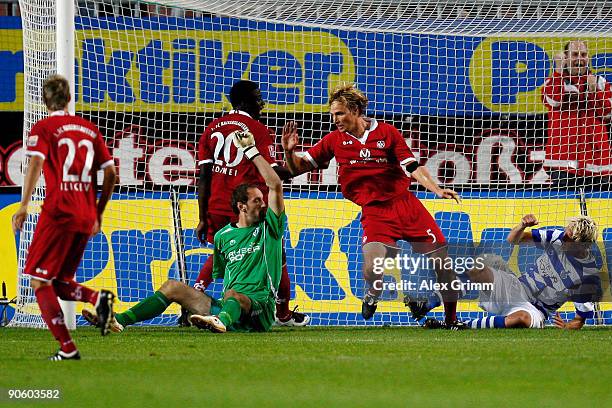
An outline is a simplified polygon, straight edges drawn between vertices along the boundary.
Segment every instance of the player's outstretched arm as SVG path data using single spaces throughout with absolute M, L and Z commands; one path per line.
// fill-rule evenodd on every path
M 100 232 L 102 221 L 102 216 L 105 210 L 107 204 L 110 199 L 116 183 L 116 169 L 113 163 L 104 168 L 104 175 L 102 189 L 97 205 L 97 212 L 98 216 L 91 235 L 95 235 Z
M 315 167 L 308 160 L 295 154 L 295 149 L 298 143 L 297 122 L 291 121 L 284 125 L 282 133 L 281 143 L 284 150 L 287 166 L 293 176 L 296 176 L 310 171 Z
M 196 236 L 200 242 L 205 243 L 208 228 L 207 223 L 208 202 L 210 195 L 210 189 L 212 177 L 212 163 L 207 163 L 200 165 L 199 171 L 198 192 L 199 223 L 196 229 Z
M 40 176 L 44 160 L 42 157 L 34 155 L 30 156 L 30 161 L 24 181 L 20 208 L 17 211 L 13 216 L 12 220 L 12 224 L 14 232 L 20 231 L 27 216 L 27 209 L 31 199 L 32 194 Z
M 439 198 L 452 199 L 459 203 L 462 201 L 458 193 L 451 189 L 445 189 L 441 188 L 438 184 L 433 178 L 425 166 L 418 166 L 411 174 L 420 184 L 430 191 L 436 194 Z
M 282 186 L 282 182 L 280 178 L 269 163 L 260 155 L 255 145 L 254 136 L 249 132 L 239 132 L 234 132 L 234 142 L 237 147 L 243 150 L 245 157 L 252 161 L 264 179 L 269 189 L 268 204 L 270 208 L 276 215 L 280 215 L 284 210 L 284 206 Z
M 562 329 L 575 330 L 579 330 L 585 325 L 586 319 L 576 315 L 576 317 L 570 321 L 566 322 L 562 319 L 558 312 L 553 318 L 553 322 L 556 327 Z
M 527 214 L 522 218 L 520 223 L 513 228 L 510 232 L 507 237 L 507 242 L 514 244 L 517 244 L 521 242 L 532 242 L 533 240 L 532 234 L 529 232 L 525 232 L 526 227 L 532 227 L 538 224 L 537 218 L 532 214 Z

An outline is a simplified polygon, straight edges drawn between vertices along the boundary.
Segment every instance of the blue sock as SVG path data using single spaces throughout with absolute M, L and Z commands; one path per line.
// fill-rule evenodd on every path
M 466 323 L 469 327 L 473 329 L 490 328 L 505 328 L 505 316 L 489 316 L 487 317 L 470 320 Z

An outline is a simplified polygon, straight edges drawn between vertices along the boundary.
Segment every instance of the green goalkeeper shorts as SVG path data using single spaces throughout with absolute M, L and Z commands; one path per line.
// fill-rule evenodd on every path
M 230 331 L 243 332 L 265 332 L 271 329 L 275 321 L 275 313 L 276 303 L 273 297 L 268 293 L 262 293 L 260 294 L 243 294 L 251 299 L 251 312 L 247 313 L 243 311 L 239 320 L 226 329 Z M 217 316 L 223 307 L 224 299 L 214 300 L 210 313 Z

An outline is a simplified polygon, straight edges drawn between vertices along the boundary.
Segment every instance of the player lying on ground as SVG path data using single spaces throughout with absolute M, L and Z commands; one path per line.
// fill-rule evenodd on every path
M 60 349 L 50 360 L 80 359 L 80 355 L 67 329 L 57 297 L 67 300 L 88 302 L 95 306 L 101 322 L 102 335 L 107 334 L 112 317 L 114 294 L 106 290 L 96 291 L 75 282 L 74 276 L 89 238 L 100 231 L 103 213 L 114 187 L 116 175 L 114 164 L 100 132 L 94 124 L 82 118 L 68 113 L 68 106 L 71 96 L 67 79 L 55 74 L 44 82 L 42 92 L 49 116 L 37 122 L 31 130 L 28 138 L 26 155 L 31 158 L 25 179 L 20 207 L 13 217 L 13 228 L 15 232 L 20 231 L 27 217 L 28 206 L 42 168 L 45 175 L 46 195 L 42 209 L 27 256 L 24 272 L 29 276 L 43 319 L 60 345 Z M 103 168 L 104 177 L 101 198 L 96 202 L 97 172 Z
M 420 184 L 440 197 L 460 201 L 458 194 L 454 190 L 441 188 L 424 167 L 420 166 L 399 131 L 393 126 L 365 116 L 368 99 L 362 92 L 350 85 L 337 87 L 330 95 L 329 106 L 332 119 L 337 129 L 326 136 L 301 156 L 297 155 L 298 135 L 296 123 L 290 122 L 283 127 L 282 141 L 287 165 L 294 176 L 312 170 L 335 157 L 339 168 L 339 181 L 343 196 L 361 207 L 361 222 L 363 229 L 364 280 L 370 285 L 362 301 L 362 317 L 367 320 L 373 318 L 381 292 L 382 274 L 374 272 L 374 260 L 387 257 L 392 258 L 397 254 L 397 240 L 409 241 L 415 251 L 426 254 L 434 258 L 445 258 L 447 254 L 445 238 L 433 218 L 415 195 L 408 191 L 411 181 L 404 171 L 408 171 Z M 456 308 L 457 292 L 449 289 L 442 292 L 446 315 L 445 319 L 449 326 L 457 325 Z M 435 262 L 438 280 L 450 284 L 456 277 L 454 271 L 446 267 L 447 262 Z M 429 310 L 422 310 L 426 303 L 409 302 L 414 318 L 422 317 Z
M 564 230 L 556 229 L 533 229 L 527 233 L 524 228 L 536 226 L 539 222 L 533 214 L 523 216 L 520 224 L 513 228 L 506 239 L 513 244 L 524 243 L 532 243 L 544 250 L 535 263 L 527 267 L 527 272 L 518 277 L 510 270 L 506 262 L 500 256 L 495 256 L 482 267 L 466 272 L 471 282 L 494 283 L 493 290 L 479 291 L 480 306 L 492 316 L 472 320 L 464 323 L 470 328 L 542 328 L 547 318 L 553 315 L 553 322 L 558 327 L 572 329 L 580 329 L 593 314 L 593 302 L 598 301 L 602 293 L 601 283 L 599 275 L 600 269 L 591 250 L 597 236 L 597 226 L 591 218 L 584 216 L 572 218 Z M 576 317 L 569 323 L 564 322 L 556 310 L 569 301 L 573 301 L 576 308 Z M 438 327 L 440 323 L 430 319 L 425 323 L 426 327 Z
M 237 222 L 238 218 L 228 206 L 231 198 L 231 193 L 239 184 L 255 184 L 262 192 L 266 202 L 268 193 L 266 183 L 255 167 L 243 156 L 242 151 L 233 147 L 232 134 L 236 131 L 248 131 L 254 135 L 255 145 L 263 158 L 269 162 L 282 180 L 288 179 L 293 175 L 285 168 L 276 164 L 273 132 L 258 120 L 265 105 L 258 85 L 253 81 L 240 80 L 231 87 L 229 98 L 233 108 L 229 113 L 213 121 L 206 129 L 199 140 L 198 151 L 199 180 L 198 185 L 199 221 L 196 231 L 199 240 L 204 243 L 213 241 L 214 235 L 227 224 Z M 291 326 L 306 326 L 310 321 L 310 316 L 297 312 L 297 305 L 292 312 L 289 308 L 290 282 L 285 257 L 283 252 L 282 276 L 278 292 L 276 310 L 277 324 Z M 195 288 L 204 291 L 212 281 L 213 257 L 209 257 L 203 266 L 194 284 Z
M 177 302 L 192 314 L 190 320 L 195 326 L 222 333 L 228 330 L 251 331 L 268 331 L 274 323 L 275 311 L 275 298 L 280 280 L 282 256 L 282 241 L 286 220 L 280 179 L 265 159 L 260 156 L 254 144 L 252 134 L 244 133 L 239 141 L 246 157 L 252 161 L 263 176 L 269 189 L 267 210 L 262 192 L 256 186 L 245 184 L 238 186 L 232 194 L 232 207 L 238 214 L 238 222 L 227 225 L 215 234 L 214 266 L 213 277 L 225 279 L 223 300 L 216 300 L 204 293 L 178 281 L 168 280 L 151 296 L 125 312 L 116 314 L 111 329 L 116 332 L 122 331 L 124 326 L 158 316 L 173 302 Z M 92 312 L 83 310 L 83 315 L 91 324 L 97 324 L 96 317 Z

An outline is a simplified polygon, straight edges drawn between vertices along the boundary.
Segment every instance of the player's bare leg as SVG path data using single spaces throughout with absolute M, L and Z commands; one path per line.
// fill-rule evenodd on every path
M 52 334 L 60 344 L 60 350 L 53 356 L 49 358 L 55 361 L 71 359 L 80 359 L 80 355 L 75 345 L 65 324 L 63 314 L 56 295 L 55 291 L 51 282 L 31 278 L 31 286 L 34 290 L 41 313 L 42 317 Z
M 445 289 L 440 290 L 444 305 L 445 315 L 445 322 L 448 327 L 459 324 L 456 312 L 457 306 L 457 302 L 460 296 L 460 292 L 451 288 L 451 283 L 457 279 L 451 263 L 445 262 L 448 256 L 448 252 L 446 247 L 442 247 L 432 252 L 429 252 L 428 255 L 433 261 L 438 282 L 447 286 Z
M 287 267 L 285 250 L 283 248 L 283 257 L 282 274 L 277 293 L 276 312 L 276 325 L 283 326 L 302 327 L 308 325 L 311 319 L 309 315 L 297 311 L 298 306 L 296 305 L 291 311 L 289 308 L 289 302 L 291 289 L 291 285 Z
M 163 313 L 171 303 L 175 302 L 179 304 L 189 312 L 200 315 L 206 315 L 210 314 L 213 299 L 209 296 L 181 282 L 170 279 L 163 283 L 161 287 L 151 296 L 143 300 L 125 312 L 116 314 L 115 319 L 111 325 L 111 331 L 116 332 L 121 332 L 126 325 L 130 325 L 141 321 L 148 320 Z M 90 312 L 84 310 L 83 315 L 87 321 L 94 325 L 98 325 L 97 317 Z
M 384 275 L 382 272 L 375 270 L 375 260 L 390 257 L 394 257 L 397 253 L 398 249 L 393 247 L 388 246 L 380 242 L 370 242 L 363 246 L 364 263 L 363 272 L 364 279 L 368 285 L 368 289 L 362 301 L 362 316 L 366 321 L 372 318 L 377 308 L 378 299 L 382 293 L 382 286 Z
M 225 291 L 223 307 L 218 316 L 206 316 L 195 314 L 190 317 L 190 322 L 195 326 L 202 329 L 206 329 L 216 333 L 225 333 L 228 327 L 240 319 L 241 313 L 250 313 L 252 304 L 250 298 L 232 289 Z

